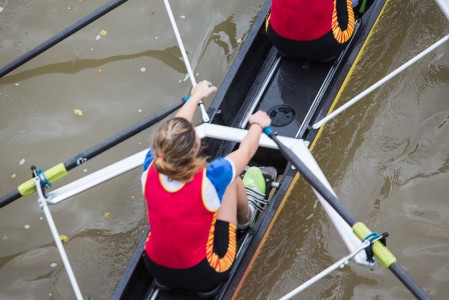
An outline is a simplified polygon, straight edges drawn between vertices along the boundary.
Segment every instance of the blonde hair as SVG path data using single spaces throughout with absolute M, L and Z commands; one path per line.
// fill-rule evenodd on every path
M 165 122 L 157 131 L 153 139 L 153 143 L 152 147 L 155 155 L 154 160 L 154 166 L 158 172 L 166 175 L 170 178 L 174 180 L 185 182 L 192 180 L 195 174 L 202 168 L 206 167 L 206 158 L 198 157 L 199 147 L 197 143 L 197 137 L 195 129 L 192 123 L 181 117 L 176 117 Z

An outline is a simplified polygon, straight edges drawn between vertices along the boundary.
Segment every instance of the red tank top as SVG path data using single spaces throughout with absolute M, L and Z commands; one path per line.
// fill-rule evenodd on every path
M 270 23 L 274 31 L 285 38 L 293 40 L 307 41 L 317 39 L 323 36 L 331 30 L 332 16 L 334 5 L 334 0 L 272 0 L 272 5 Z
M 272 8 L 269 22 L 274 31 L 279 35 L 285 38 L 298 41 L 309 41 L 319 39 L 327 33 L 332 30 L 334 36 L 339 43 L 343 43 L 349 39 L 353 33 L 355 20 L 351 0 L 346 0 L 346 4 L 349 17 L 348 25 L 346 29 L 341 29 L 338 21 L 336 7 L 336 0 L 272 0 Z
M 216 216 L 215 212 L 207 210 L 203 202 L 203 183 L 205 175 L 205 169 L 200 170 L 195 176 L 193 180 L 183 185 L 178 189 L 174 191 L 170 191 L 163 185 L 162 176 L 156 170 L 152 163 L 149 168 L 147 178 L 144 187 L 144 193 L 147 205 L 150 228 L 150 234 L 147 240 L 145 249 L 148 256 L 157 264 L 170 268 L 188 268 L 197 264 L 206 257 L 206 249 L 210 228 L 214 223 Z

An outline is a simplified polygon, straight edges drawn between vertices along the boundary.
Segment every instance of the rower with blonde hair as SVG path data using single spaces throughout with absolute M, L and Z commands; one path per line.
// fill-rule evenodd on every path
M 160 284 L 175 288 L 180 288 L 195 291 L 204 291 L 216 287 L 228 277 L 236 255 L 236 229 L 247 230 L 256 217 L 256 209 L 260 207 L 255 199 L 249 204 L 245 188 L 259 194 L 265 194 L 265 181 L 259 168 L 251 167 L 245 174 L 243 181 L 239 176 L 256 152 L 263 129 L 271 124 L 271 120 L 265 112 L 259 111 L 249 117 L 250 126 L 247 134 L 240 144 L 239 148 L 225 157 L 214 158 L 210 163 L 200 153 L 201 142 L 191 122 L 196 108 L 200 100 L 214 93 L 217 89 L 207 81 L 203 81 L 191 89 L 191 96 L 173 118 L 163 123 L 154 135 L 153 143 L 146 157 L 142 177 L 143 191 L 146 199 L 150 229 L 145 248 L 144 261 L 150 272 Z

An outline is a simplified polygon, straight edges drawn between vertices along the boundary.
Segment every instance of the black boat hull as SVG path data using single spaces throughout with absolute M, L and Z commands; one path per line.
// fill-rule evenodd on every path
M 271 1 L 266 1 L 241 47 L 239 52 L 218 91 L 208 111 L 212 123 L 232 127 L 245 128 L 247 115 L 259 109 L 269 112 L 273 120 L 272 127 L 279 135 L 300 138 L 310 142 L 315 138 L 317 132 L 311 128 L 310 124 L 326 115 L 352 65 L 386 1 L 377 1 L 356 25 L 356 33 L 345 51 L 334 64 L 328 64 L 298 60 L 281 57 L 269 41 L 264 31 L 265 18 L 270 9 Z M 238 256 L 230 278 L 221 288 L 215 298 L 230 299 L 237 293 L 261 243 L 282 204 L 296 173 L 278 150 L 260 148 L 250 164 L 261 166 L 274 166 L 281 175 L 278 180 L 279 187 L 272 194 L 269 206 L 253 228 L 242 236 Z M 147 232 L 145 231 L 111 299 L 150 299 L 156 290 L 151 276 L 145 268 L 141 257 Z M 217 156 L 225 155 L 236 147 L 236 143 L 207 139 L 208 155 Z M 173 291 L 158 290 L 157 299 L 204 299 L 197 295 Z

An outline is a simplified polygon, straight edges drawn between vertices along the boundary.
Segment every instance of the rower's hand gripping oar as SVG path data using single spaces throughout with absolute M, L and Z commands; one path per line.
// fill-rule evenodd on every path
M 53 167 L 44 172 L 43 177 L 48 183 L 52 183 L 66 175 L 68 171 L 74 168 L 118 144 L 157 123 L 181 107 L 186 100 L 183 99 L 180 103 L 176 104 L 154 114 L 134 124 L 128 128 L 120 132 L 98 144 L 64 162 Z M 0 208 L 18 199 L 23 196 L 36 192 L 35 180 L 31 179 L 18 186 L 18 188 L 0 197 Z
M 185 65 L 191 81 L 193 87 L 197 85 L 197 83 L 188 59 L 185 48 L 178 29 L 168 0 L 164 0 L 165 6 L 170 20 L 181 52 Z M 201 111 L 202 116 L 202 120 L 206 123 L 210 121 L 210 119 L 207 113 L 202 100 L 200 100 L 199 104 Z
M 340 201 L 314 174 L 302 161 L 297 155 L 296 155 L 277 138 L 277 135 L 270 126 L 264 128 L 263 132 L 273 140 L 277 145 L 280 151 L 287 160 L 293 164 L 300 173 L 312 186 L 336 211 L 351 227 L 353 231 L 361 241 L 369 238 L 373 233 L 366 225 L 356 220 L 348 210 L 344 207 Z M 396 261 L 395 257 L 389 250 L 380 240 L 375 240 L 372 245 L 372 250 L 377 259 L 387 268 L 389 268 L 417 299 L 430 299 L 427 295 L 402 268 Z

